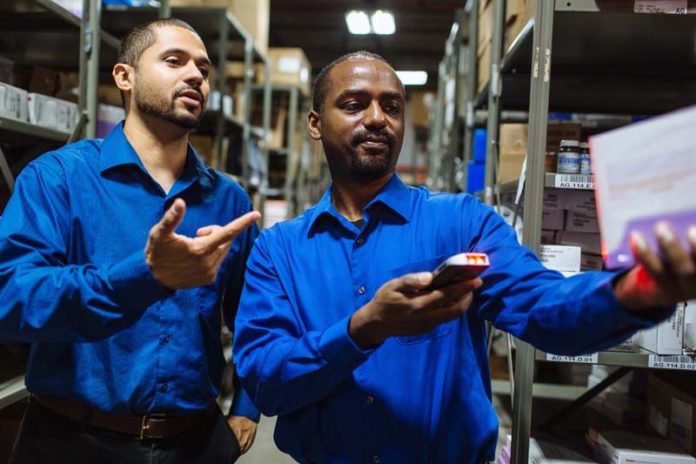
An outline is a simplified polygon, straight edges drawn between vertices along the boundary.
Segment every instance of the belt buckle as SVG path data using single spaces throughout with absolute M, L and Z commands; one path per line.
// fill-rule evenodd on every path
M 143 416 L 141 422 L 139 437 L 140 441 L 147 437 L 145 437 L 146 431 L 150 430 L 150 419 L 162 419 L 166 417 L 166 414 L 162 413 L 152 413 Z M 161 437 L 149 436 L 146 438 L 163 438 Z

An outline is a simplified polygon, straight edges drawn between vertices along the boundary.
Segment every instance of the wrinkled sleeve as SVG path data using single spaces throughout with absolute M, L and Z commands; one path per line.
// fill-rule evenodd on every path
M 148 306 L 170 294 L 155 281 L 145 261 L 144 250 L 119 262 L 100 267 L 70 264 L 67 260 L 69 242 L 76 238 L 71 235 L 70 200 L 65 187 L 66 178 L 59 167 L 36 161 L 25 168 L 17 179 L 14 193 L 7 205 L 0 221 L 0 339 L 7 341 L 32 342 L 61 342 L 91 340 L 106 337 L 133 323 Z
M 234 342 L 234 359 L 243 385 L 261 411 L 267 415 L 285 414 L 325 399 L 352 373 L 354 369 L 368 358 L 372 351 L 362 351 L 353 341 L 348 332 L 350 315 L 322 331 L 305 331 L 296 317 L 285 290 L 271 258 L 272 253 L 284 253 L 281 249 L 270 249 L 263 233 L 254 246 L 248 264 L 245 285 L 236 321 L 236 330 Z
M 469 229 L 464 232 L 471 240 L 470 250 L 489 254 L 491 266 L 482 275 L 484 285 L 477 295 L 476 302 L 480 316 L 491 321 L 495 326 L 547 352 L 565 355 L 575 355 L 597 351 L 615 346 L 626 339 L 637 330 L 644 329 L 669 316 L 673 310 L 657 309 L 643 313 L 644 317 L 629 313 L 617 300 L 614 291 L 614 283 L 619 274 L 610 272 L 587 272 L 568 278 L 555 271 L 545 268 L 534 253 L 519 244 L 512 228 L 490 208 L 469 197 L 463 205 L 469 218 Z

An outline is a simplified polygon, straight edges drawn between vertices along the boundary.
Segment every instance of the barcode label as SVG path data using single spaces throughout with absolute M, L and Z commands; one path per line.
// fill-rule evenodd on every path
M 639 13 L 650 13 L 657 14 L 661 13 L 672 14 L 687 14 L 688 0 L 635 0 L 634 5 L 634 12 Z
M 660 369 L 672 369 L 683 370 L 696 371 L 696 358 L 689 356 L 676 355 L 672 356 L 650 355 L 649 358 L 648 367 Z
M 556 174 L 554 184 L 555 188 L 573 189 L 594 190 L 594 183 L 591 175 L 567 174 Z
M 598 361 L 598 354 L 596 353 L 587 355 L 575 356 L 570 356 L 556 355 L 547 353 L 546 357 L 547 361 L 558 362 L 577 363 L 592 364 L 596 364 Z

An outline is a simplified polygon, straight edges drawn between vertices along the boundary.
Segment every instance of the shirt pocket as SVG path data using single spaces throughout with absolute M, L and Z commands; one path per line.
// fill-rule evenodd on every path
M 409 273 L 426 272 L 432 272 L 446 259 L 446 255 L 438 255 L 427 258 L 421 259 L 396 267 L 390 271 L 391 278 L 397 278 Z M 426 333 L 414 335 L 396 337 L 397 341 L 403 344 L 409 345 L 424 342 L 445 336 L 451 332 L 453 323 L 450 322 L 441 324 L 431 331 Z

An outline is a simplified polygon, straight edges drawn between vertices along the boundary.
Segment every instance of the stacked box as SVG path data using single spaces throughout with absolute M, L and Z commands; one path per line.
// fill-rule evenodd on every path
M 28 92 L 22 89 L 0 82 L 0 116 L 23 122 L 28 121 Z

